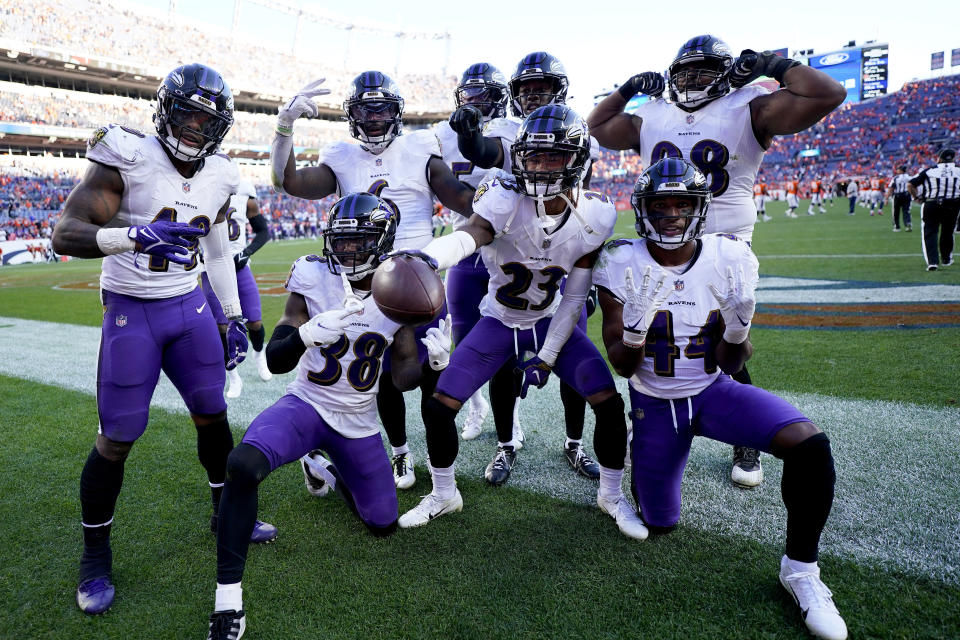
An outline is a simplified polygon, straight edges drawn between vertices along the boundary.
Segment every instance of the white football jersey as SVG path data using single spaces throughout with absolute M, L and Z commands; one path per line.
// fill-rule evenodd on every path
M 295 380 L 285 390 L 312 405 L 326 422 L 339 433 L 350 438 L 368 437 L 379 432 L 375 399 L 379 386 L 383 355 L 401 326 L 385 317 L 369 295 L 364 299 L 364 311 L 351 316 L 352 321 L 339 341 L 329 346 L 309 348 L 300 359 Z M 295 261 L 285 286 L 288 291 L 301 294 L 306 299 L 308 315 L 312 317 L 319 313 L 343 308 L 345 296 L 341 277 L 331 272 L 325 259 L 315 255 L 306 255 Z
M 509 186 L 513 183 L 513 176 L 498 171 L 492 179 L 481 184 L 474 198 L 474 212 L 491 223 L 495 233 L 493 242 L 481 248 L 481 255 L 490 275 L 488 290 L 480 305 L 481 315 L 495 317 L 508 327 L 526 329 L 531 327 L 542 318 L 551 316 L 559 303 L 558 286 L 578 259 L 600 247 L 612 234 L 617 218 L 616 206 L 606 196 L 596 192 L 582 191 L 576 208 L 586 224 L 570 213 L 566 220 L 548 235 L 542 228 L 536 210 L 535 200 L 519 193 Z
M 240 253 L 246 248 L 247 242 L 246 235 L 247 219 L 246 215 L 248 199 L 257 199 L 255 187 L 250 181 L 243 179 L 240 183 L 237 193 L 231 197 L 231 201 L 227 214 L 227 220 L 231 245 L 231 252 L 235 255 Z
M 237 191 L 240 178 L 237 167 L 226 155 L 216 154 L 205 158 L 202 168 L 191 178 L 184 178 L 176 169 L 165 152 L 159 139 L 119 125 L 110 125 L 97 130 L 88 142 L 86 159 L 115 168 L 120 172 L 124 185 L 122 200 L 115 220 L 122 226 L 145 225 L 158 220 L 187 223 L 209 230 L 227 199 Z M 147 254 L 139 254 L 132 251 L 106 256 L 103 260 L 100 282 L 101 288 L 117 293 L 148 299 L 166 298 L 188 293 L 197 286 L 197 247 L 191 253 L 194 261 L 188 265 L 181 265 Z
M 705 233 L 730 233 L 750 242 L 756 220 L 756 210 L 753 203 L 753 188 L 765 150 L 755 138 L 749 104 L 754 99 L 770 92 L 760 85 L 749 85 L 713 101 L 692 113 L 662 99 L 646 101 L 636 112 L 643 120 L 640 132 L 640 154 L 647 167 L 666 156 L 683 158 L 697 166 L 707 178 L 713 197 L 707 216 Z
M 401 217 L 394 244 L 395 249 L 420 249 L 432 240 L 433 193 L 427 178 L 427 165 L 432 155 L 442 159 L 441 144 L 432 130 L 419 130 L 398 137 L 379 155 L 372 154 L 357 144 L 344 142 L 333 143 L 323 151 L 320 161 L 333 171 L 338 182 L 337 192 L 340 197 L 354 192 L 369 192 L 379 196 L 396 207 Z
M 662 267 L 650 256 L 645 239 L 622 239 L 607 243 L 594 269 L 593 280 L 596 285 L 605 288 L 623 303 L 627 297 L 625 279 L 626 268 L 631 268 L 635 285 L 639 287 L 646 268 L 661 269 L 667 272 L 674 291 L 654 317 L 646 339 L 645 358 L 630 380 L 631 386 L 640 393 L 664 399 L 675 399 L 693 396 L 705 389 L 722 373 L 715 360 L 714 349 L 721 337 L 722 319 L 717 301 L 707 287 L 711 283 L 722 293 L 728 289 L 726 270 L 729 265 L 736 273 L 739 265 L 743 266 L 748 286 L 755 288 L 758 282 L 758 261 L 746 242 L 724 233 L 702 236 L 698 251 L 691 262 L 680 267 Z

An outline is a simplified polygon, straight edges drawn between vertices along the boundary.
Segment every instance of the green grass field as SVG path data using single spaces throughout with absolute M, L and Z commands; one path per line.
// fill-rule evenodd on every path
M 776 581 L 786 515 L 779 498 L 780 462 L 764 456 L 765 484 L 749 492 L 728 483 L 729 447 L 696 441 L 684 481 L 684 514 L 676 533 L 639 542 L 628 539 L 595 506 L 596 485 L 571 474 L 560 454 L 563 430 L 555 380 L 520 405 L 527 441 L 508 486 L 492 490 L 481 479 L 496 443 L 490 416 L 479 440 L 462 443 L 457 466 L 465 511 L 381 541 L 370 536 L 339 499 L 309 497 L 295 465 L 280 469 L 260 487 L 260 516 L 281 528 L 275 544 L 251 549 L 244 582 L 249 638 L 555 638 L 808 638 L 797 608 Z M 960 266 L 925 272 L 918 232 L 892 234 L 890 217 L 847 216 L 843 200 L 825 214 L 786 220 L 782 202 L 767 207 L 774 221 L 757 225 L 754 242 L 762 277 L 750 372 L 756 382 L 798 404 L 832 439 L 838 470 L 837 499 L 822 542 L 821 568 L 853 638 L 960 638 L 960 464 L 955 453 L 960 434 Z M 106 615 L 92 618 L 77 611 L 73 598 L 80 549 L 78 479 L 98 424 L 93 389 L 100 310 L 95 286 L 100 261 L 0 268 L 0 406 L 5 417 L 0 496 L 0 638 L 204 638 L 215 585 L 215 541 L 208 531 L 209 493 L 196 454 L 194 429 L 170 383 L 160 384 L 147 431 L 131 454 L 114 526 L 116 603 Z M 279 396 L 291 374 L 263 383 L 244 365 L 245 394 L 229 406 L 237 440 L 253 416 Z M 253 267 L 263 286 L 278 287 L 295 257 L 320 249 L 314 241 L 270 243 L 255 256 Z M 408 432 L 418 465 L 418 484 L 400 495 L 401 512 L 412 507 L 429 488 L 422 428 L 413 393 L 408 400 Z M 268 335 L 281 312 L 284 295 L 262 296 Z M 632 215 L 624 212 L 617 232 L 632 236 Z M 590 334 L 597 339 L 600 319 L 593 317 Z M 593 418 L 588 414 L 586 440 L 592 438 Z

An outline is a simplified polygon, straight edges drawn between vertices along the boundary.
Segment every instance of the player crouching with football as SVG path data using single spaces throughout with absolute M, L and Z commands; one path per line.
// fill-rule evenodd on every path
M 384 351 L 393 344 L 392 380 L 401 391 L 415 387 L 421 374 L 413 328 L 401 326 L 384 316 L 370 296 L 372 277 L 383 255 L 392 250 L 399 216 L 385 201 L 369 193 L 352 193 L 333 204 L 323 236 L 323 256 L 309 255 L 297 259 L 284 286 L 290 293 L 283 313 L 266 348 L 266 359 L 272 373 L 287 373 L 299 365 L 297 376 L 280 399 L 256 417 L 227 461 L 227 477 L 221 502 L 217 547 L 217 584 L 215 612 L 211 615 L 208 639 L 238 639 L 245 628 L 241 583 L 251 530 L 256 516 L 258 486 L 274 469 L 300 458 L 309 493 L 322 497 L 333 487 L 375 536 L 388 536 L 397 529 L 398 503 L 392 469 L 379 432 L 375 402 Z M 433 328 L 423 340 L 434 369 L 443 369 L 449 360 L 451 340 L 447 331 Z
M 432 492 L 398 520 L 401 527 L 422 526 L 440 515 L 462 510 L 463 502 L 454 477 L 454 461 L 459 450 L 455 417 L 463 404 L 503 366 L 511 362 L 524 372 L 522 398 L 531 385 L 542 388 L 552 370 L 589 402 L 596 416 L 594 447 L 601 470 L 598 504 L 627 536 L 643 540 L 648 532 L 621 489 L 626 443 L 625 406 L 606 363 L 593 342 L 576 325 L 591 285 L 591 268 L 600 248 L 612 233 L 617 217 L 615 205 L 601 193 L 580 190 L 581 179 L 590 153 L 590 137 L 585 121 L 566 105 L 548 105 L 528 114 L 511 149 L 513 174 L 498 170 L 476 189 L 472 216 L 462 229 L 431 242 L 420 252 L 400 252 L 424 258 L 440 269 L 449 268 L 479 248 L 490 275 L 488 290 L 480 306 L 481 318 L 457 347 L 447 369 L 440 375 L 435 392 L 425 406 L 424 419 L 433 485 Z M 517 460 L 513 433 L 498 434 L 498 448 L 485 474 L 500 474 L 500 485 Z M 564 275 L 568 277 L 562 298 L 558 290 Z
M 647 527 L 655 533 L 668 533 L 679 523 L 681 505 L 681 481 L 694 434 L 733 445 L 753 447 L 783 459 L 782 496 L 787 512 L 786 548 L 780 564 L 780 582 L 798 603 L 809 631 L 820 638 L 845 639 L 848 631 L 819 575 L 818 544 L 834 499 L 835 470 L 829 439 L 792 404 L 762 389 L 734 381 L 729 375 L 737 372 L 752 354 L 749 332 L 755 308 L 755 291 L 758 281 L 758 261 L 746 243 L 724 233 L 702 236 L 710 195 L 703 173 L 683 160 L 669 158 L 657 162 L 640 176 L 631 199 L 640 240 L 616 240 L 605 245 L 593 272 L 603 316 L 603 338 L 611 364 L 620 375 L 629 378 L 633 432 L 631 449 L 632 487 Z

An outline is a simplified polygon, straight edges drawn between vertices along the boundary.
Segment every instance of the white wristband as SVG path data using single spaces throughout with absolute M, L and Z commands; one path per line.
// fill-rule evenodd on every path
M 723 340 L 731 344 L 741 344 L 747 340 L 751 324 L 745 327 L 726 327 L 723 334 Z
M 114 228 L 102 228 L 97 231 L 96 235 L 96 239 L 98 247 L 104 255 L 112 255 L 132 251 L 136 248 L 136 241 L 128 237 L 129 227 L 116 227 Z
M 239 300 L 235 302 L 222 304 L 223 313 L 229 320 L 242 319 L 242 309 Z

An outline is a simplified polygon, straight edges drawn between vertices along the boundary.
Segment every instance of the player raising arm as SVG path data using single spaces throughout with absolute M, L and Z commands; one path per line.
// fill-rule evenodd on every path
M 113 515 L 130 449 L 146 428 L 150 402 L 162 370 L 179 391 L 196 426 L 198 456 L 207 473 L 213 501 L 212 530 L 216 532 L 218 507 L 224 479 L 227 456 L 234 447 L 223 397 L 225 378 L 223 352 L 215 319 L 197 283 L 197 243 L 203 247 L 208 275 L 227 319 L 227 370 L 241 362 L 248 347 L 225 220 L 229 197 L 238 190 L 239 173 L 227 156 L 215 153 L 233 122 L 233 99 L 229 88 L 217 71 L 197 63 L 176 68 L 165 77 L 157 92 L 156 135 L 148 135 L 116 125 L 98 129 L 88 143 L 87 157 L 92 163 L 80 184 L 70 193 L 52 239 L 56 253 L 87 258 L 104 257 L 100 281 L 104 311 L 97 381 L 97 403 L 100 421 L 96 443 L 82 471 L 80 491 L 84 546 L 76 597 L 78 606 L 90 615 L 105 612 L 114 599 L 110 537 Z M 275 527 L 258 521 L 251 529 L 254 542 L 271 541 L 277 534 Z
M 842 103 L 846 96 L 845 88 L 824 73 L 768 52 L 758 53 L 747 49 L 735 60 L 727 44 L 717 37 L 701 34 L 682 44 L 669 68 L 667 81 L 657 72 L 645 72 L 631 77 L 624 85 L 600 102 L 587 119 L 598 142 L 610 149 L 635 149 L 648 167 L 665 156 L 690 160 L 706 177 L 713 200 L 705 226 L 706 233 L 730 233 L 749 243 L 758 217 L 751 194 L 764 153 L 775 135 L 793 134 L 813 125 Z M 760 485 L 763 476 L 758 451 L 737 447 L 730 479 L 742 488 Z M 670 101 L 655 98 L 641 105 L 635 115 L 623 112 L 628 100 L 639 92 L 656 98 L 665 92 Z M 749 83 L 763 75 L 781 82 L 783 89 L 772 92 L 762 85 Z M 742 368 L 734 378 L 748 384 L 752 382 L 746 368 Z
M 629 378 L 633 432 L 631 448 L 632 488 L 646 526 L 654 533 L 672 532 L 681 516 L 681 481 L 694 435 L 769 452 L 783 460 L 781 491 L 787 514 L 785 553 L 780 561 L 780 582 L 800 606 L 807 628 L 818 637 L 841 640 L 848 634 L 817 566 L 819 540 L 833 503 L 835 472 L 829 439 L 792 404 L 764 390 L 737 382 L 727 375 L 737 372 L 752 353 L 749 332 L 754 312 L 759 263 L 746 243 L 727 234 L 702 235 L 711 198 L 705 176 L 688 162 L 664 158 L 639 176 L 632 198 L 639 240 L 619 240 L 606 244 L 594 270 L 603 316 L 603 338 L 611 364 L 621 376 Z

